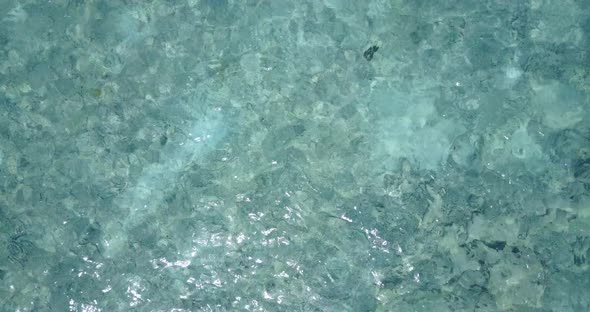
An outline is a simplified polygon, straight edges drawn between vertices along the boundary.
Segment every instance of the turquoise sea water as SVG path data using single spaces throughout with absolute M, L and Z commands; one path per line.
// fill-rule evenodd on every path
M 587 0 L 444 0 L 440 1 L 408 0 L 204 0 L 154 1 L 4 0 L 0 2 L 0 311 L 357 311 L 590 312 L 590 4 Z

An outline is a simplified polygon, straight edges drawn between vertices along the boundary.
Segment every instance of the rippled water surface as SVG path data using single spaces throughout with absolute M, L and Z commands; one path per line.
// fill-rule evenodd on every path
M 453 0 L 431 1 L 401 0 L 213 0 L 149 1 L 0 0 L 0 311 L 369 311 L 590 312 L 590 4 L 583 0 Z

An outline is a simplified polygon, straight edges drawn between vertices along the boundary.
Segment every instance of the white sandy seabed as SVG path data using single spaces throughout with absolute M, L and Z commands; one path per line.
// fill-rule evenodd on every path
M 115 203 L 119 209 L 126 210 L 126 217 L 121 220 L 114 218 L 107 221 L 105 227 L 105 238 L 106 236 L 104 255 L 108 257 L 115 257 L 126 249 L 128 239 L 127 234 L 129 230 L 139 225 L 148 218 L 158 216 L 157 210 L 164 198 L 173 188 L 176 181 L 184 169 L 192 164 L 201 160 L 226 136 L 227 128 L 223 121 L 220 109 L 216 109 L 208 115 L 196 119 L 183 133 L 182 137 L 172 138 L 162 151 L 161 162 L 150 165 L 143 169 L 143 174 L 134 185 L 116 199 Z

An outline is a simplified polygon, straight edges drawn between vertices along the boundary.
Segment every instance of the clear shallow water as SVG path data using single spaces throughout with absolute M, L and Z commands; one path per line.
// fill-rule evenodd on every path
M 2 1 L 0 10 L 0 311 L 585 311 L 589 310 L 590 212 L 589 75 L 590 5 L 583 1 L 437 1 L 229 1 Z M 363 55 L 371 46 L 379 46 L 370 59 Z

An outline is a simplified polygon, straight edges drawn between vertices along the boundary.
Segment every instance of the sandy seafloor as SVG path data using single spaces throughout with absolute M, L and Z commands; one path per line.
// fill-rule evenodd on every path
M 118 0 L 1 0 L 0 5 L 0 311 L 293 311 L 590 312 L 590 0 L 366 0 Z

